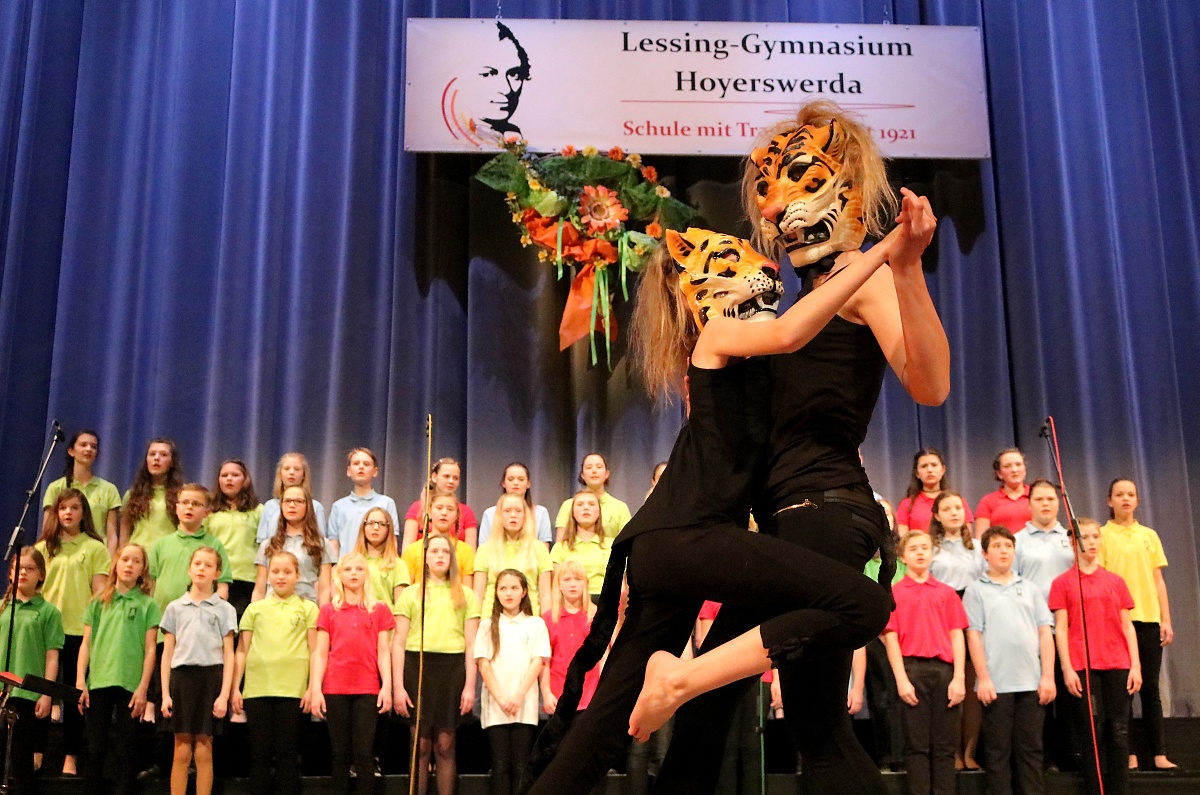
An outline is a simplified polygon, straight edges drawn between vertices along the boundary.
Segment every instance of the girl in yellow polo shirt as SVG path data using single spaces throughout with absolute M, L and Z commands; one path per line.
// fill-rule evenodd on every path
M 1101 529 L 1100 566 L 1124 578 L 1136 606 L 1130 611 L 1136 635 L 1144 682 L 1140 691 L 1143 720 L 1149 745 L 1154 759 L 1154 769 L 1167 770 L 1177 767 L 1166 755 L 1159 680 L 1163 648 L 1173 642 L 1173 632 L 1166 586 L 1162 574 L 1167 562 L 1160 539 L 1155 531 L 1137 522 L 1134 515 L 1138 505 L 1137 486 L 1130 478 L 1117 478 L 1110 484 L 1108 500 L 1110 519 Z M 1130 755 L 1130 768 L 1136 768 L 1138 763 L 1136 755 Z
M 424 584 L 419 580 L 404 590 L 397 605 L 396 630 L 393 642 L 394 709 L 406 718 L 415 712 L 415 698 L 421 701 L 420 724 L 415 733 L 419 738 L 419 790 L 424 792 L 431 756 L 435 756 L 439 792 L 453 792 L 457 778 L 455 756 L 455 735 L 461 716 L 469 714 L 474 706 L 477 667 L 474 656 L 474 646 L 480 618 L 479 602 L 460 577 L 451 537 L 431 535 L 426 546 Z M 419 655 L 424 650 L 424 674 L 418 691 Z
M 80 490 L 69 488 L 59 492 L 41 538 L 34 546 L 48 563 L 42 595 L 61 612 L 65 639 L 60 665 L 63 683 L 76 682 L 78 657 L 84 634 L 84 612 L 89 601 L 105 587 L 110 566 L 109 553 L 104 541 L 94 527 L 93 515 L 85 495 Z M 62 711 L 64 755 L 62 774 L 70 776 L 77 775 L 77 758 L 83 749 L 84 720 L 82 715 L 72 704 Z
M 258 545 L 256 536 L 263 509 L 259 501 L 248 467 L 242 459 L 232 458 L 222 462 L 218 470 L 217 481 L 213 489 L 213 508 L 206 520 L 207 528 L 224 546 L 229 557 L 233 579 L 228 588 L 228 600 L 240 618 L 252 600 L 257 576 L 255 561 Z
M 150 440 L 142 463 L 129 490 L 125 493 L 120 517 L 118 546 L 136 542 L 149 553 L 158 539 L 174 532 L 177 526 L 176 499 L 184 481 L 177 446 L 172 439 L 161 437 Z
M 364 515 L 353 551 L 364 556 L 368 565 L 371 583 L 376 599 L 385 603 L 394 614 L 398 600 L 403 590 L 410 582 L 409 570 L 397 551 L 396 530 L 387 511 L 382 508 L 373 508 Z
M 535 615 L 540 615 L 540 605 L 549 605 L 551 580 L 553 565 L 545 545 L 537 540 L 534 513 L 519 495 L 505 494 L 498 500 L 493 527 L 486 542 L 477 551 L 475 562 L 474 592 L 481 605 L 491 605 L 497 574 L 509 568 L 521 571 L 535 588 L 531 588 L 530 597 Z
M 551 559 L 556 569 L 566 560 L 575 560 L 582 565 L 588 576 L 588 591 L 593 603 L 597 600 L 603 584 L 604 576 L 611 552 L 612 538 L 606 536 L 599 499 L 592 490 L 584 489 L 573 496 L 571 513 L 561 541 L 557 543 L 551 553 Z

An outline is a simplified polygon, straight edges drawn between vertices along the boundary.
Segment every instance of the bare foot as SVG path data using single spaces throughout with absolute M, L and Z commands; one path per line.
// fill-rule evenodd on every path
M 658 729 L 670 718 L 683 702 L 683 692 L 682 675 L 687 664 L 664 650 L 652 655 L 647 664 L 644 684 L 631 715 L 629 725 L 629 734 L 640 742 L 646 742 L 652 733 Z
M 968 756 L 964 760 L 964 765 L 965 769 L 970 770 L 978 770 L 982 769 L 980 765 L 973 758 Z
M 1156 770 L 1172 770 L 1178 768 L 1176 764 L 1171 762 L 1166 755 L 1156 755 L 1154 758 L 1154 765 Z
M 1138 770 L 1138 760 L 1136 756 L 1131 754 L 1129 758 L 1128 766 L 1130 770 Z

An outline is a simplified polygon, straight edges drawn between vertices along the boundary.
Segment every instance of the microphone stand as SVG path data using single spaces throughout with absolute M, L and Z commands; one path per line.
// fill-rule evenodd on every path
M 432 491 L 428 476 L 422 499 L 422 511 L 420 523 L 422 534 L 422 551 L 420 571 L 421 600 L 419 626 L 417 693 L 414 708 L 414 716 L 412 732 L 412 745 L 409 775 L 409 795 L 414 795 L 417 781 L 417 766 L 419 758 L 420 726 L 423 697 L 423 683 L 425 648 L 425 620 L 427 597 L 427 556 L 431 519 L 429 508 L 432 496 Z M 427 414 L 425 431 L 427 442 L 427 472 L 432 472 L 432 431 L 433 423 L 432 414 Z
M 1055 423 L 1052 415 L 1047 417 L 1039 432 L 1039 436 L 1046 439 L 1051 457 L 1058 477 L 1059 485 L 1071 535 L 1074 542 L 1074 546 L 1082 632 L 1084 644 L 1084 696 L 1087 706 L 1088 722 L 1091 734 L 1092 760 L 1096 767 L 1097 780 L 1100 788 L 1100 795 L 1104 795 L 1104 788 L 1100 756 L 1092 695 L 1090 643 L 1087 626 L 1086 603 L 1083 592 L 1082 571 L 1080 566 L 1082 541 L 1080 529 L 1069 496 L 1064 479 Z
M 59 421 L 53 419 L 50 443 L 42 460 L 33 485 L 28 491 L 22 511 L 9 539 L 4 559 L 9 571 L 8 596 L 9 623 L 4 660 L 4 671 L 10 671 L 15 630 L 17 598 L 16 589 L 19 574 L 19 564 L 22 547 L 21 536 L 24 522 L 34 501 L 40 490 L 42 480 L 57 444 L 66 438 Z M 0 700 L 0 715 L 7 730 L 5 754 L 5 773 L 0 785 L 0 793 L 6 795 L 11 792 L 13 780 L 12 746 L 18 715 L 9 702 L 14 685 L 6 680 Z

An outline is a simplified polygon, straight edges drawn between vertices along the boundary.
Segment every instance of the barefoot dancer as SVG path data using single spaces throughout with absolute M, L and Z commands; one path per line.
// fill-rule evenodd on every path
M 949 391 L 949 347 L 925 283 L 920 258 L 933 233 L 929 204 L 905 189 L 900 231 L 888 255 L 889 267 L 876 271 L 810 344 L 791 354 L 771 358 L 772 416 L 765 490 L 754 511 L 761 530 L 792 544 L 786 554 L 806 560 L 816 553 L 860 571 L 889 533 L 886 518 L 875 501 L 857 453 L 876 403 L 886 366 L 890 365 L 909 394 L 921 404 L 940 405 Z M 744 180 L 746 207 L 762 245 L 783 244 L 805 285 L 821 285 L 831 264 L 855 258 L 867 232 L 878 235 L 878 223 L 893 201 L 883 163 L 866 127 L 845 115 L 833 102 L 819 101 L 804 106 L 793 120 L 766 132 L 747 164 Z M 813 793 L 886 793 L 879 771 L 855 739 L 844 701 L 852 657 L 850 646 L 821 656 L 804 649 L 779 664 L 786 719 Z M 696 699 L 680 710 L 658 785 L 659 792 L 709 793 L 714 785 L 732 710 L 747 683 L 738 683 Z M 763 620 L 763 610 L 724 605 L 704 643 L 706 651 L 739 636 Z M 652 722 L 634 720 L 635 733 L 652 727 Z M 891 571 L 881 567 L 880 582 L 889 582 Z M 702 673 L 703 654 L 694 663 Z
M 616 539 L 594 628 L 575 659 L 552 722 L 539 741 L 534 766 L 547 765 L 531 791 L 554 794 L 588 788 L 601 778 L 625 748 L 630 711 L 641 687 L 647 659 L 656 651 L 683 649 L 704 598 L 745 607 L 760 606 L 775 616 L 743 644 L 740 667 L 724 672 L 736 678 L 767 669 L 770 656 L 781 657 L 801 646 L 851 649 L 880 632 L 891 608 L 885 592 L 858 571 L 815 555 L 799 558 L 787 543 L 745 531 L 760 465 L 767 420 L 766 361 L 746 357 L 795 350 L 809 340 L 884 261 L 892 239 L 863 255 L 849 257 L 830 284 L 802 300 L 777 322 L 747 323 L 741 320 L 757 310 L 772 314 L 779 290 L 775 265 L 735 238 L 692 230 L 685 235 L 667 234 L 675 267 L 660 253 L 643 278 L 635 323 L 648 384 L 664 391 L 678 390 L 687 374 L 690 412 L 661 480 L 644 506 Z M 630 593 L 624 623 L 609 655 L 597 691 L 586 711 L 575 715 L 582 674 L 593 666 L 608 639 L 626 557 Z M 912 232 L 907 222 L 893 235 L 898 239 Z

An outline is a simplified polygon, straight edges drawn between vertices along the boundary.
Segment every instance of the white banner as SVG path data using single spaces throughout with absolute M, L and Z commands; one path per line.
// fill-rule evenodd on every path
M 643 153 L 745 155 L 761 129 L 789 117 L 806 101 L 827 97 L 866 120 L 886 156 L 897 158 L 989 158 L 987 103 L 980 30 L 974 27 L 699 22 L 453 19 L 411 19 L 407 20 L 405 149 L 415 151 L 487 151 L 499 136 L 522 135 L 536 152 L 587 146 Z

